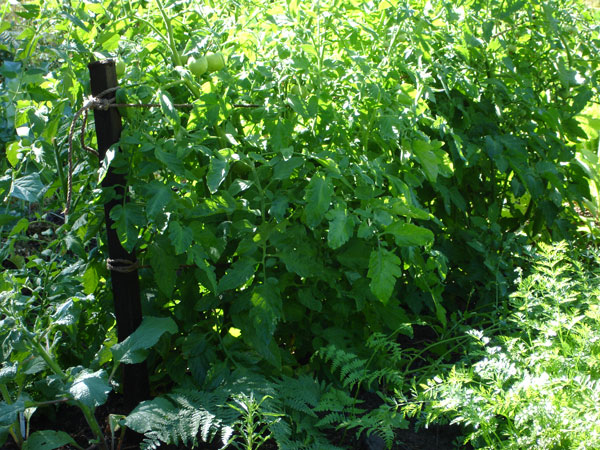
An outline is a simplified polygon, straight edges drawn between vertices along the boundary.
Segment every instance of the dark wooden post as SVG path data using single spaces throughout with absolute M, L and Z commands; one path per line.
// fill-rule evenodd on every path
M 111 270 L 112 287 L 117 328 L 118 342 L 123 341 L 140 325 L 142 318 L 138 272 L 137 269 L 126 273 Z M 111 209 L 122 202 L 126 182 L 124 174 L 115 173 L 110 167 L 102 183 L 103 189 L 109 190 L 114 189 L 116 195 L 104 205 L 109 258 L 113 260 L 124 260 L 135 262 L 136 258 L 135 253 L 129 253 L 122 247 L 110 216 Z M 130 412 L 139 402 L 149 398 L 149 385 L 147 368 L 145 362 L 139 364 L 123 365 L 123 390 L 126 409 Z M 117 108 L 110 108 L 106 110 L 94 110 L 95 126 L 97 137 L 99 160 L 103 160 L 109 147 L 119 141 L 122 129 L 121 118 Z M 95 97 L 107 89 L 117 86 L 117 79 L 114 60 L 105 60 L 90 63 L 88 67 L 90 74 L 91 93 Z M 102 97 L 108 99 L 116 97 L 114 91 Z

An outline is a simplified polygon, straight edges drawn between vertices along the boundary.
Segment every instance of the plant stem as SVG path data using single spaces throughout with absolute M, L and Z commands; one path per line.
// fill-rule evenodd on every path
M 164 7 L 161 0 L 156 0 L 158 7 L 160 13 L 163 19 L 167 32 L 167 36 L 168 40 L 172 53 L 172 59 L 175 64 L 181 66 L 182 64 L 180 56 L 176 46 L 171 22 L 165 11 Z
M 41 356 L 54 373 L 60 377 L 65 381 L 69 379 L 68 375 L 64 372 L 53 358 L 39 342 L 28 335 L 27 331 L 23 330 L 25 338 L 33 347 L 36 352 Z M 106 443 L 101 429 L 91 409 L 86 405 L 76 400 L 75 403 L 81 410 L 90 428 L 97 439 L 101 449 L 108 450 L 108 447 Z
M 76 405 L 80 408 L 90 428 L 98 440 L 100 447 L 104 450 L 108 450 L 108 446 L 105 440 L 101 429 L 94 415 L 93 410 L 86 405 L 76 400 Z
M 13 439 L 20 449 L 23 445 L 23 439 L 19 419 L 17 419 L 13 424 L 9 431 Z M 10 394 L 7 388 L 5 383 L 0 383 L 0 392 L 5 402 L 9 405 L 13 403 L 11 399 Z
M 68 379 L 68 377 L 62 370 L 58 364 L 47 351 L 43 348 L 41 344 L 24 333 L 25 339 L 33 346 L 35 350 L 42 358 L 51 369 L 54 373 L 58 375 L 64 380 Z

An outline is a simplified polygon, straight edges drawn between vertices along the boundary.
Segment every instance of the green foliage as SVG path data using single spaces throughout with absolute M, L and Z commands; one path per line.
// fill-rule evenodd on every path
M 177 326 L 171 318 L 166 317 L 162 318 L 156 317 L 146 316 L 138 328 L 129 336 L 123 341 L 113 346 L 112 349 L 114 360 L 122 363 L 133 364 L 145 361 L 147 354 L 146 350 L 154 346 L 164 333 L 172 334 L 177 332 Z
M 467 440 L 476 448 L 499 449 L 537 448 L 542 449 L 565 448 L 593 448 L 599 445 L 600 416 L 596 413 L 600 390 L 598 334 L 600 318 L 597 301 L 599 292 L 598 275 L 600 257 L 597 251 L 574 255 L 564 242 L 553 246 L 541 244 L 532 274 L 520 280 L 518 289 L 511 298 L 512 312 L 502 330 L 489 336 L 487 332 L 472 330 L 473 345 L 464 361 L 457 365 L 445 376 L 432 378 L 421 386 L 419 399 L 423 400 L 428 422 L 445 420 L 465 425 L 468 432 Z
M 7 269 L 0 274 L 2 382 L 0 444 L 10 432 L 18 445 L 24 444 L 19 422 L 29 406 L 63 397 L 82 407 L 89 421 L 109 390 L 119 385 L 118 364 L 146 361 L 152 371 L 154 392 L 171 392 L 143 404 L 126 420 L 146 434 L 148 449 L 162 442 L 197 444 L 197 433 L 206 440 L 234 432 L 232 444 L 258 446 L 269 435 L 282 448 L 332 448 L 325 435 L 334 428 L 381 435 L 391 446 L 394 431 L 407 425 L 399 404 L 408 376 L 435 373 L 463 351 L 464 337 L 455 335 L 469 321 L 483 324 L 514 307 L 503 303 L 533 242 L 576 236 L 574 205 L 597 213 L 597 111 L 599 58 L 598 17 L 573 0 L 361 1 L 182 2 L 177 0 L 79 3 L 34 0 L 0 6 L 0 199 L 0 259 Z M 61 221 L 67 194 L 68 138 L 71 122 L 89 94 L 87 63 L 108 57 L 125 62 L 117 100 L 157 107 L 120 108 L 124 126 L 120 141 L 101 162 L 82 147 L 97 144 L 90 126 L 74 139 L 73 204 L 69 215 Z M 117 194 L 101 185 L 108 166 L 127 176 L 126 196 L 111 212 L 120 241 L 139 258 L 144 322 L 129 340 L 116 344 L 102 205 Z M 185 65 L 190 56 L 223 53 L 226 67 L 194 76 Z M 258 380 L 242 377 L 245 388 L 216 376 L 222 363 L 231 368 L 252 367 Z M 410 337 L 416 324 L 429 327 L 436 342 L 397 343 L 398 329 Z M 367 389 L 377 393 L 381 402 L 369 412 L 359 400 Z M 517 335 L 519 345 L 530 346 L 537 335 Z M 326 376 L 332 386 L 314 380 L 315 373 Z M 575 339 L 578 323 L 569 328 L 568 339 Z M 35 435 L 50 442 L 65 436 Z M 588 220 L 592 236 L 597 217 Z M 506 354 L 520 354 L 506 343 Z
M 51 450 L 62 447 L 66 445 L 72 445 L 76 447 L 79 447 L 75 441 L 65 432 L 46 430 L 48 431 L 37 431 L 31 434 L 23 446 L 23 450 Z
M 377 392 L 380 405 L 367 411 L 359 406 L 363 402 L 351 393 L 359 394 L 361 385 L 367 392 L 382 386 L 385 392 L 402 392 L 404 381 L 400 371 L 401 353 L 400 346 L 393 341 L 393 337 L 376 334 L 369 339 L 367 346 L 373 353 L 369 360 L 365 360 L 347 351 L 331 346 L 321 349 L 317 355 L 330 366 L 332 373 L 337 373 L 343 389 L 331 387 L 323 394 L 315 410 L 323 414 L 317 423 L 317 427 L 327 427 L 334 426 L 338 429 L 356 430 L 356 437 L 360 438 L 363 433 L 367 435 L 374 433 L 380 436 L 390 449 L 394 442 L 395 432 L 401 429 L 407 429 L 409 425 L 402 404 L 396 400 L 394 395 L 385 394 L 381 391 Z M 391 353 L 387 359 L 395 364 L 377 369 L 368 367 L 373 360 L 382 361 L 378 353 L 383 351 Z
M 221 369 L 213 371 L 202 391 L 195 389 L 176 389 L 170 393 L 142 403 L 123 421 L 125 425 L 145 436 L 142 448 L 157 448 L 161 443 L 172 444 L 182 443 L 194 447 L 199 445 L 198 437 L 203 442 L 213 442 L 218 438 L 224 446 L 232 445 L 237 448 L 253 449 L 258 448 L 269 439 L 275 440 L 279 448 L 286 449 L 317 448 L 336 449 L 316 427 L 318 419 L 316 412 L 323 389 L 313 378 L 306 376 L 295 378 L 284 377 L 275 381 L 270 381 L 259 375 L 241 370 L 228 374 Z
M 525 12 L 516 3 L 471 1 L 463 6 L 442 2 L 343 3 L 240 4 L 127 3 L 105 15 L 95 8 L 68 8 L 62 16 L 52 1 L 23 13 L 32 32 L 17 40 L 13 61 L 2 66 L 9 99 L 19 98 L 18 108 L 7 109 L 6 128 L 19 130 L 6 145 L 8 178 L 2 194 L 13 202 L 63 201 L 66 187 L 64 140 L 71 116 L 83 101 L 87 76 L 84 64 L 93 57 L 118 57 L 127 64 L 119 97 L 133 103 L 158 103 L 158 108 L 124 109 L 125 125 L 118 151 L 103 163 L 127 174 L 129 200 L 110 212 L 124 247 L 137 251 L 148 270 L 143 274 L 148 313 L 159 316 L 166 311 L 188 319 L 177 325 L 185 333 L 201 318 L 212 315 L 203 331 L 208 333 L 222 310 L 222 328 L 239 328 L 244 346 L 277 370 L 286 361 L 298 365 L 332 336 L 361 343 L 372 332 L 392 332 L 394 318 L 425 315 L 443 329 L 451 312 L 464 308 L 470 295 L 477 307 L 491 306 L 489 299 L 507 293 L 516 259 L 529 238 L 568 234 L 564 205 L 582 200 L 588 182 L 574 161 L 574 143 L 585 136 L 575 118 L 599 89 L 594 75 L 598 65 L 593 25 L 566 0 L 530 2 Z M 114 194 L 100 188 L 92 156 L 76 156 L 75 203 L 64 231 L 77 227 L 83 244 L 95 238 L 103 249 L 97 206 Z M 226 55 L 227 67 L 195 78 L 183 64 L 189 57 L 218 51 Z M 32 53 L 41 38 L 54 44 L 55 36 L 41 29 L 70 30 L 71 41 L 55 46 L 60 62 L 48 65 L 46 52 Z M 294 333 L 307 313 L 315 323 L 316 337 Z M 26 64 L 38 66 L 36 76 L 22 71 Z M 192 103 L 192 109 L 176 109 L 177 103 Z M 212 26 L 197 28 L 189 25 L 206 22 Z M 353 22 L 370 24 L 357 29 Z M 293 349 L 281 344 L 294 341 Z M 84 141 L 94 141 L 86 131 Z
M 144 449 L 158 448 L 161 442 L 171 444 L 198 445 L 198 433 L 204 441 L 211 441 L 217 433 L 221 432 L 223 444 L 227 443 L 233 431 L 232 426 L 237 414 L 229 411 L 223 406 L 227 396 L 222 394 L 210 394 L 193 390 L 177 390 L 170 394 L 140 403 L 124 421 L 126 426 L 139 433 L 144 434 L 145 438 L 140 447 Z

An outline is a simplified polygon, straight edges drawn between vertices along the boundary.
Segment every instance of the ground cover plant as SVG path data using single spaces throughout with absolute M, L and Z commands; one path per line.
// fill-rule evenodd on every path
M 581 347 L 586 320 L 575 318 L 594 310 L 592 296 L 571 304 L 568 313 L 549 304 L 550 293 L 520 324 L 509 323 L 519 313 L 527 275 L 519 276 L 540 248 L 548 261 L 551 250 L 541 243 L 565 239 L 595 244 L 597 212 L 599 16 L 576 1 L 352 1 L 194 2 L 160 0 L 5 3 L 0 10 L 0 194 L 5 202 L 0 218 L 1 299 L 0 440 L 25 448 L 87 447 L 86 437 L 101 449 L 122 444 L 122 429 L 142 433 L 142 449 L 165 445 L 200 446 L 204 442 L 237 448 L 401 448 L 405 429 L 428 420 L 454 421 L 473 446 L 492 446 L 508 435 L 517 445 L 576 446 L 565 427 L 545 442 L 535 426 L 523 434 L 523 426 L 544 417 L 523 391 L 505 393 L 512 415 L 494 409 L 489 386 L 474 416 L 460 416 L 472 389 L 504 375 L 477 361 L 489 348 L 470 354 L 474 328 L 506 340 L 488 360 L 491 367 L 503 357 L 531 377 L 554 383 L 554 376 L 581 394 L 595 390 L 595 373 L 579 380 L 587 365 L 565 373 L 537 358 L 538 372 L 529 371 L 542 333 L 557 332 L 567 359 L 576 351 L 593 359 L 595 350 Z M 101 186 L 108 167 L 126 176 L 126 197 L 109 213 L 123 247 L 137 255 L 144 318 L 138 330 L 124 342 L 117 342 L 110 286 L 103 204 L 118 194 Z M 120 86 L 115 96 L 121 113 L 124 127 L 119 143 L 101 161 L 84 147 L 97 147 L 96 136 L 77 113 L 90 95 L 88 62 L 113 58 Z M 152 396 L 132 410 L 98 411 L 123 390 L 120 366 L 143 362 L 149 367 Z M 89 427 L 89 435 L 76 441 L 51 418 L 68 404 Z M 570 296 L 583 292 L 557 272 L 552 274 Z M 51 429 L 31 429 L 35 417 L 46 417 Z M 582 417 L 575 405 L 560 397 L 574 420 Z M 586 421 L 576 433 L 593 436 L 595 424 Z M 562 322 L 543 323 L 548 311 L 559 311 Z M 452 368 L 457 361 L 478 362 L 473 370 Z M 74 166 L 69 174 L 70 129 Z M 505 379 L 497 394 L 513 386 Z
M 469 330 L 474 344 L 465 365 L 459 364 L 443 378 L 433 378 L 425 384 L 419 394 L 424 400 L 431 420 L 442 416 L 457 423 L 465 424 L 469 432 L 467 439 L 474 442 L 477 448 L 503 449 L 532 448 L 598 448 L 600 420 L 596 406 L 600 392 L 598 384 L 598 250 L 574 255 L 563 241 L 555 246 L 540 245 L 540 254 L 536 256 L 533 273 L 519 280 L 518 290 L 510 297 L 513 313 L 494 335 L 476 330 Z

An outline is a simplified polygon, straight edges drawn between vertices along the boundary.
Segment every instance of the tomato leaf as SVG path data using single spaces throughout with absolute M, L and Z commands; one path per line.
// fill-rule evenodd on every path
M 149 220 L 157 220 L 173 197 L 173 192 L 171 188 L 157 180 L 152 180 L 145 188 L 144 192 L 148 200 L 146 206 L 146 215 Z
M 223 182 L 229 171 L 229 166 L 227 161 L 217 158 L 212 158 L 210 162 L 209 169 L 207 175 L 206 174 L 207 185 L 210 192 L 212 194 L 216 193 L 219 187 Z
M 162 335 L 166 333 L 173 334 L 177 332 L 178 328 L 174 320 L 169 317 L 161 317 L 145 316 L 138 328 L 128 337 L 123 341 L 113 346 L 112 349 L 113 356 L 116 361 L 127 364 L 133 364 L 141 362 L 146 359 L 147 350 L 156 344 Z
M 169 120 L 173 126 L 179 126 L 180 122 L 180 118 L 178 112 L 174 106 L 172 99 L 168 92 L 161 90 L 159 90 L 158 96 L 161 107 L 162 112 Z
M 346 209 L 336 209 L 328 212 L 326 216 L 329 220 L 329 230 L 327 238 L 329 247 L 333 249 L 337 249 L 347 242 L 352 236 L 354 225 L 353 217 L 349 215 Z
M 270 285 L 260 285 L 254 288 L 250 301 L 252 306 L 249 313 L 250 327 L 246 327 L 243 333 L 257 351 L 260 354 L 271 363 L 276 366 L 280 366 L 280 357 L 277 345 L 273 345 L 273 335 L 282 313 L 282 301 L 276 286 Z
M 171 252 L 166 251 L 160 244 L 160 240 L 156 243 L 151 245 L 148 250 L 148 257 L 154 274 L 154 278 L 160 291 L 168 298 L 171 296 L 176 282 L 176 272 L 178 268 L 178 263 L 177 258 L 173 257 Z
M 173 246 L 175 250 L 175 254 L 178 255 L 186 252 L 192 243 L 193 239 L 193 233 L 192 229 L 186 226 L 182 226 L 178 221 L 171 221 L 168 228 L 169 230 L 169 237 Z
M 125 205 L 117 205 L 113 207 L 110 213 L 110 218 L 116 222 L 112 225 L 117 231 L 120 240 L 123 246 L 127 251 L 131 252 L 137 243 L 138 232 L 138 228 L 146 224 L 146 219 L 141 206 L 133 203 L 125 203 Z
M 33 202 L 37 201 L 46 189 L 46 187 L 42 182 L 38 173 L 33 173 L 16 179 L 12 184 L 11 190 L 9 195 L 12 197 L 24 200 L 29 202 Z
M 247 258 L 237 260 L 219 281 L 218 286 L 218 292 L 220 293 L 229 290 L 238 288 L 245 284 L 253 275 L 255 271 L 255 261 Z
M 402 275 L 401 265 L 402 263 L 399 257 L 384 248 L 379 248 L 371 252 L 369 260 L 369 267 L 367 277 L 371 279 L 370 287 L 374 295 L 384 304 L 388 302 L 392 294 L 396 279 Z
M 424 246 L 433 243 L 434 239 L 434 235 L 432 231 L 426 228 L 415 225 L 411 223 L 405 223 L 397 221 L 386 227 L 385 232 L 393 235 L 396 243 L 399 246 Z
M 320 224 L 323 219 L 325 214 L 329 209 L 333 193 L 333 188 L 329 180 L 319 175 L 315 175 L 308 184 L 305 196 L 306 204 L 303 215 L 304 220 L 309 227 L 314 228 Z

